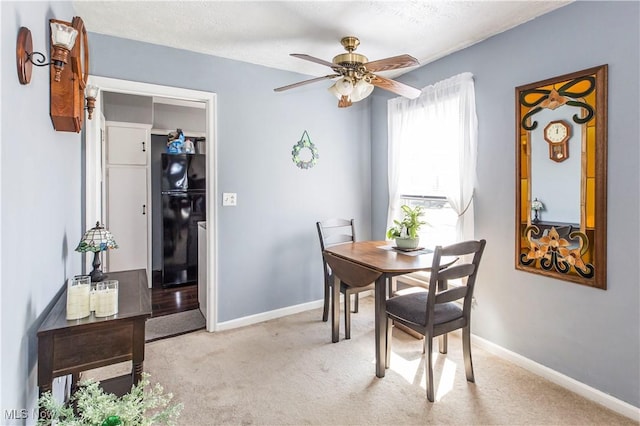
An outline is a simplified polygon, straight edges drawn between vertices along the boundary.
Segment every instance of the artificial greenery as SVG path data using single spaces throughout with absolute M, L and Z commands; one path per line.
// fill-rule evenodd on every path
M 292 153 L 292 159 L 296 166 L 302 169 L 310 169 L 316 165 L 319 157 L 318 150 L 314 144 L 311 141 L 308 134 L 305 130 L 301 139 L 293 148 Z M 300 154 L 302 149 L 308 149 L 310 153 L 311 158 L 308 160 L 303 160 Z
M 158 384 L 149 388 L 150 381 L 148 373 L 143 373 L 141 381 L 132 387 L 131 391 L 121 397 L 103 391 L 98 382 L 91 380 L 81 382 L 67 404 L 61 404 L 53 399 L 51 392 L 47 392 L 41 396 L 38 402 L 39 408 L 44 409 L 45 415 L 39 420 L 38 425 L 82 426 L 144 426 L 160 424 L 169 425 L 174 425 L 183 407 L 182 403 L 169 405 L 173 397 L 171 393 L 165 394 L 163 388 Z
M 422 206 L 418 205 L 413 208 L 407 205 L 402 205 L 401 208 L 403 212 L 403 216 L 402 221 L 394 220 L 394 226 L 387 231 L 387 238 L 391 239 L 396 238 L 411 238 L 413 239 L 418 237 L 418 232 L 422 226 L 428 223 L 419 219 L 424 213 Z

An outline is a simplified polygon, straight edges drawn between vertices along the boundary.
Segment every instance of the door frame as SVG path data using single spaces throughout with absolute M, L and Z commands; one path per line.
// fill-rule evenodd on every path
M 99 87 L 101 92 L 110 92 L 154 97 L 154 96 L 187 101 L 201 102 L 205 104 L 206 116 L 206 144 L 207 160 L 206 164 L 207 182 L 206 186 L 207 194 L 207 210 L 206 214 L 207 228 L 207 299 L 206 328 L 210 333 L 217 330 L 217 274 L 217 230 L 218 226 L 217 219 L 216 202 L 218 198 L 217 183 L 217 135 L 216 129 L 217 97 L 215 93 L 194 90 L 90 75 L 87 83 Z M 101 119 L 86 120 L 85 139 L 85 227 L 89 224 L 95 223 L 97 217 L 103 222 L 102 211 L 102 201 L 99 196 L 99 189 L 102 185 L 102 168 L 103 148 L 101 140 Z M 99 98 L 93 113 L 96 118 L 103 116 L 102 105 Z M 152 260 L 150 256 L 148 270 L 151 271 Z M 151 287 L 151 278 L 148 283 Z

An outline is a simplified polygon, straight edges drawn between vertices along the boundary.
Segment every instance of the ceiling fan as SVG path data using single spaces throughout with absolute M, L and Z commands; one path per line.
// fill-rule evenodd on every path
M 338 107 L 349 107 L 354 102 L 360 101 L 370 95 L 375 86 L 412 99 L 417 97 L 421 94 L 421 90 L 393 80 L 374 74 L 376 72 L 385 71 L 419 65 L 418 61 L 410 55 L 405 54 L 369 62 L 366 56 L 354 52 L 360 43 L 359 38 L 352 36 L 348 36 L 341 39 L 341 43 L 347 52 L 338 55 L 330 62 L 305 54 L 289 54 L 295 57 L 330 67 L 335 73 L 324 76 L 302 81 L 274 89 L 274 91 L 279 92 L 328 79 L 340 78 L 328 90 L 339 99 Z

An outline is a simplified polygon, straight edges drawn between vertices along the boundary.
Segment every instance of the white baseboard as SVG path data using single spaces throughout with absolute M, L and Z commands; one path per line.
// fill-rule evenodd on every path
M 279 309 L 248 316 L 228 321 L 217 323 L 215 331 L 223 331 L 255 324 L 266 321 L 306 311 L 323 307 L 323 300 L 318 300 L 312 302 L 291 306 Z
M 612 396 L 538 363 L 475 335 L 471 335 L 473 344 L 495 355 L 527 370 L 573 392 L 608 408 L 635 421 L 640 422 L 640 408 L 620 400 Z
M 323 299 L 314 301 L 261 313 L 223 322 L 218 322 L 215 331 L 222 331 L 250 325 L 306 311 L 314 309 L 322 308 L 324 303 Z M 373 290 L 370 290 L 359 293 L 359 297 L 375 296 Z M 341 304 L 345 295 L 341 294 Z

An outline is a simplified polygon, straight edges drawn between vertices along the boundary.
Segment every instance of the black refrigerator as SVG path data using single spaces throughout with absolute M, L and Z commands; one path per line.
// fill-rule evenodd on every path
M 163 241 L 162 286 L 166 287 L 197 283 L 198 271 L 198 222 L 206 220 L 206 163 L 204 154 L 162 154 L 162 235 Z

